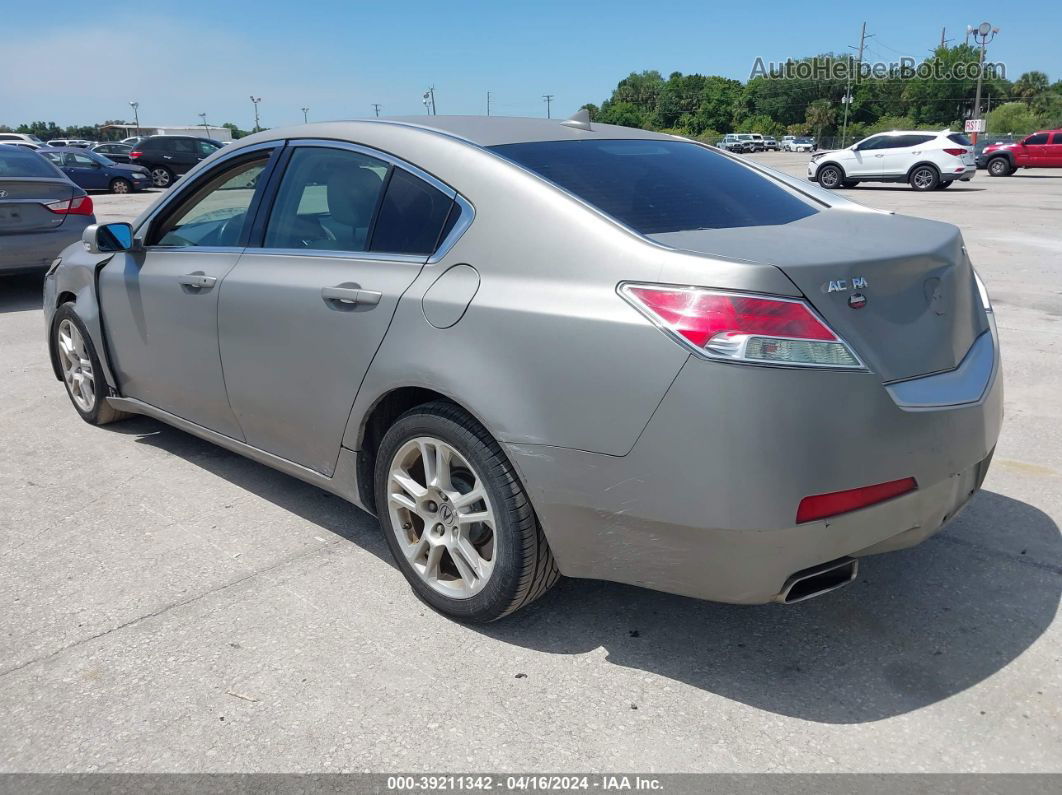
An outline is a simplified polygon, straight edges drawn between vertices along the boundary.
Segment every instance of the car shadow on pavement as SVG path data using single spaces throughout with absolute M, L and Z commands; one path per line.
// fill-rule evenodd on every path
M 859 579 L 846 589 L 795 605 L 738 606 L 706 602 L 613 583 L 566 579 L 535 604 L 499 622 L 467 628 L 499 641 L 548 654 L 586 654 L 603 647 L 611 663 L 661 676 L 770 712 L 822 723 L 849 724 L 876 721 L 931 705 L 963 691 L 994 675 L 1030 647 L 1051 625 L 1062 597 L 1062 540 L 1053 519 L 1035 507 L 990 491 L 981 491 L 948 529 L 913 549 L 862 559 Z M 135 418 L 106 427 L 176 455 L 353 543 L 395 566 L 374 518 L 340 498 L 149 418 Z
M 477 629 L 485 635 L 524 647 L 555 654 L 580 654 L 604 647 L 611 663 L 663 676 L 770 712 L 822 723 L 849 724 L 880 720 L 933 704 L 971 687 L 1001 670 L 1034 643 L 1050 626 L 1062 595 L 1062 543 L 1057 526 L 1046 514 L 1029 505 L 992 492 L 981 492 L 950 528 L 915 549 L 862 559 L 859 580 L 844 590 L 796 605 L 735 606 L 694 600 L 608 583 L 568 579 L 535 605 L 501 622 Z
M 0 276 L 0 314 L 5 313 L 40 309 L 43 305 L 43 273 Z

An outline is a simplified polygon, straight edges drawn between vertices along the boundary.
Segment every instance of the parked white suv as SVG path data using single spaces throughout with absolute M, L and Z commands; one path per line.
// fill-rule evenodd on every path
M 36 148 L 44 145 L 43 141 L 34 135 L 17 133 L 4 132 L 0 134 L 0 143 L 5 143 L 19 145 L 25 145 L 29 144 Z
M 968 181 L 975 175 L 976 169 L 973 145 L 964 134 L 945 130 L 937 133 L 924 131 L 892 131 L 871 136 L 847 148 L 814 154 L 808 165 L 808 178 L 826 188 L 851 187 L 863 181 L 890 182 L 908 182 L 914 190 L 923 191 L 949 187 L 956 180 Z

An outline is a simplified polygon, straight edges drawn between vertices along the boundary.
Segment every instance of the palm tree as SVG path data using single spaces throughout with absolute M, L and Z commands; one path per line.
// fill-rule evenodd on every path
M 1039 95 L 1047 91 L 1050 84 L 1046 74 L 1039 71 L 1030 71 L 1021 75 L 1018 80 L 1014 83 L 1013 90 L 1015 97 L 1022 100 L 1028 105 Z
M 816 130 L 816 141 L 820 143 L 822 136 L 822 129 L 834 123 L 836 116 L 836 112 L 830 105 L 829 100 L 821 99 L 813 102 L 807 107 L 806 114 L 806 123 Z

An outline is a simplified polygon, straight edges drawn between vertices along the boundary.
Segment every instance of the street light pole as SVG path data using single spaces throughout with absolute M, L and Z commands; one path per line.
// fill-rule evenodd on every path
M 261 101 L 261 97 L 256 98 L 253 94 L 249 97 L 253 104 L 254 108 L 255 121 L 254 132 L 260 132 L 260 125 L 258 105 Z
M 309 108 L 307 107 L 302 107 L 301 109 L 303 113 L 304 117 L 304 123 L 308 123 L 308 112 Z
M 138 113 L 139 101 L 130 101 L 129 104 L 133 110 L 135 119 L 136 129 L 136 134 L 139 138 L 140 134 L 140 129 L 139 124 Z
M 975 42 L 980 38 L 980 47 L 975 99 L 971 119 L 976 122 L 980 119 L 980 111 L 983 71 L 987 43 L 995 38 L 999 31 L 999 27 L 993 27 L 989 22 L 983 22 L 975 29 L 969 27 L 968 32 L 973 34 Z M 973 144 L 976 145 L 978 135 L 977 124 L 975 124 L 972 139 Z

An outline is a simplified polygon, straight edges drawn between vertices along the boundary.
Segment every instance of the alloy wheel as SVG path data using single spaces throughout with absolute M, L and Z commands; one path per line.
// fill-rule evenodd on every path
M 82 335 L 76 326 L 68 319 L 64 319 L 59 326 L 57 334 L 57 347 L 64 379 L 68 390 L 77 407 L 88 414 L 95 406 L 96 398 L 93 366 Z
M 1007 170 L 1007 166 L 1006 161 L 998 157 L 989 164 L 989 171 L 994 176 L 1001 176 L 1005 174 Z
M 467 599 L 480 592 L 489 582 L 497 556 L 497 518 L 483 481 L 463 455 L 451 445 L 437 438 L 422 436 L 408 441 L 399 448 L 390 463 L 386 487 L 388 516 L 401 550 L 414 572 L 433 590 L 450 598 Z
M 935 176 L 934 172 L 928 168 L 920 168 L 913 173 L 912 177 L 912 181 L 915 187 L 922 190 L 926 190 L 932 186 L 934 182 Z
M 117 194 L 124 194 L 129 192 L 129 183 L 124 180 L 119 179 L 115 181 L 112 187 L 112 191 Z
M 171 177 L 169 172 L 166 168 L 158 167 L 151 171 L 151 175 L 154 185 L 161 188 L 167 187 L 170 183 Z
M 841 180 L 839 172 L 833 167 L 828 167 L 819 175 L 819 181 L 822 186 L 828 188 L 833 188 L 837 186 Z

